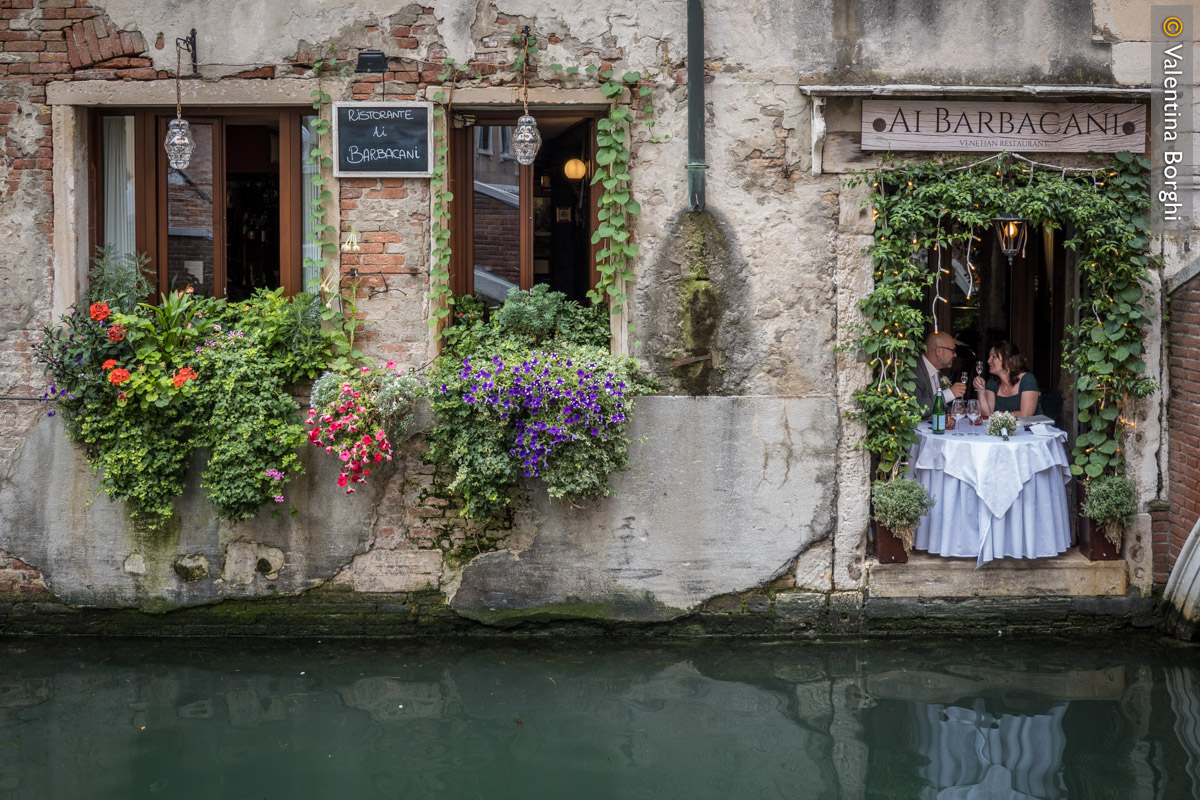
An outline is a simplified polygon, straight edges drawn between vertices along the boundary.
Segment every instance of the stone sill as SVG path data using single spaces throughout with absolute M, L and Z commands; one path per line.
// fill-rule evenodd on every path
M 1085 95 L 1095 95 L 1110 98 L 1149 99 L 1151 89 L 1147 88 L 1132 88 L 1084 84 L 1071 86 L 1039 85 L 935 85 L 913 84 L 878 85 L 814 85 L 800 85 L 800 92 L 806 96 L 885 97 L 950 97 L 987 95 L 1011 97 L 1069 97 Z
M 974 560 L 939 557 L 922 553 L 912 553 L 907 564 L 871 564 L 868 568 L 868 588 L 871 597 L 893 598 L 1046 597 L 1123 596 L 1128 593 L 1125 561 L 1088 561 L 1076 548 L 1056 558 L 1028 560 L 1004 559 L 993 561 L 976 570 Z

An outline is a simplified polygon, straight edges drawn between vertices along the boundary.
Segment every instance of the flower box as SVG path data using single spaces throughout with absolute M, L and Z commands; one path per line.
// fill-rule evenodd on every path
M 879 563 L 908 563 L 908 554 L 901 540 L 892 533 L 890 529 L 874 521 L 876 556 Z

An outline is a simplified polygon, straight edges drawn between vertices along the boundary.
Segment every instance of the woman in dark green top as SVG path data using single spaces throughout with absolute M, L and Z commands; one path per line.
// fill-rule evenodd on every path
M 1040 406 L 1040 391 L 1035 377 L 1026 370 L 1025 360 L 1016 347 L 1008 342 L 1000 342 L 989 351 L 987 363 L 991 378 L 984 382 L 983 377 L 976 377 L 974 383 L 980 402 L 981 410 L 986 416 L 998 411 L 1007 411 L 1018 417 L 1028 417 L 1043 413 Z

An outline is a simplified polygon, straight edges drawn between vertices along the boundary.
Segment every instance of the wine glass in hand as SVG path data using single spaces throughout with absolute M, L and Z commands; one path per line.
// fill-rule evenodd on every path
M 986 384 L 983 378 L 984 366 L 983 361 L 977 361 L 975 371 L 977 376 L 973 384 L 977 394 L 982 392 Z

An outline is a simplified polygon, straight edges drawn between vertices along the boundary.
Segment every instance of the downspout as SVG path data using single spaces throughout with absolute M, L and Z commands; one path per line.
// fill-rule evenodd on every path
M 688 46 L 687 54 L 688 92 L 688 159 L 686 168 L 688 173 L 688 211 L 703 211 L 705 207 L 705 170 L 709 167 L 705 162 L 705 107 L 704 84 L 705 72 L 704 49 L 704 28 L 702 0 L 688 0 L 687 26 Z

